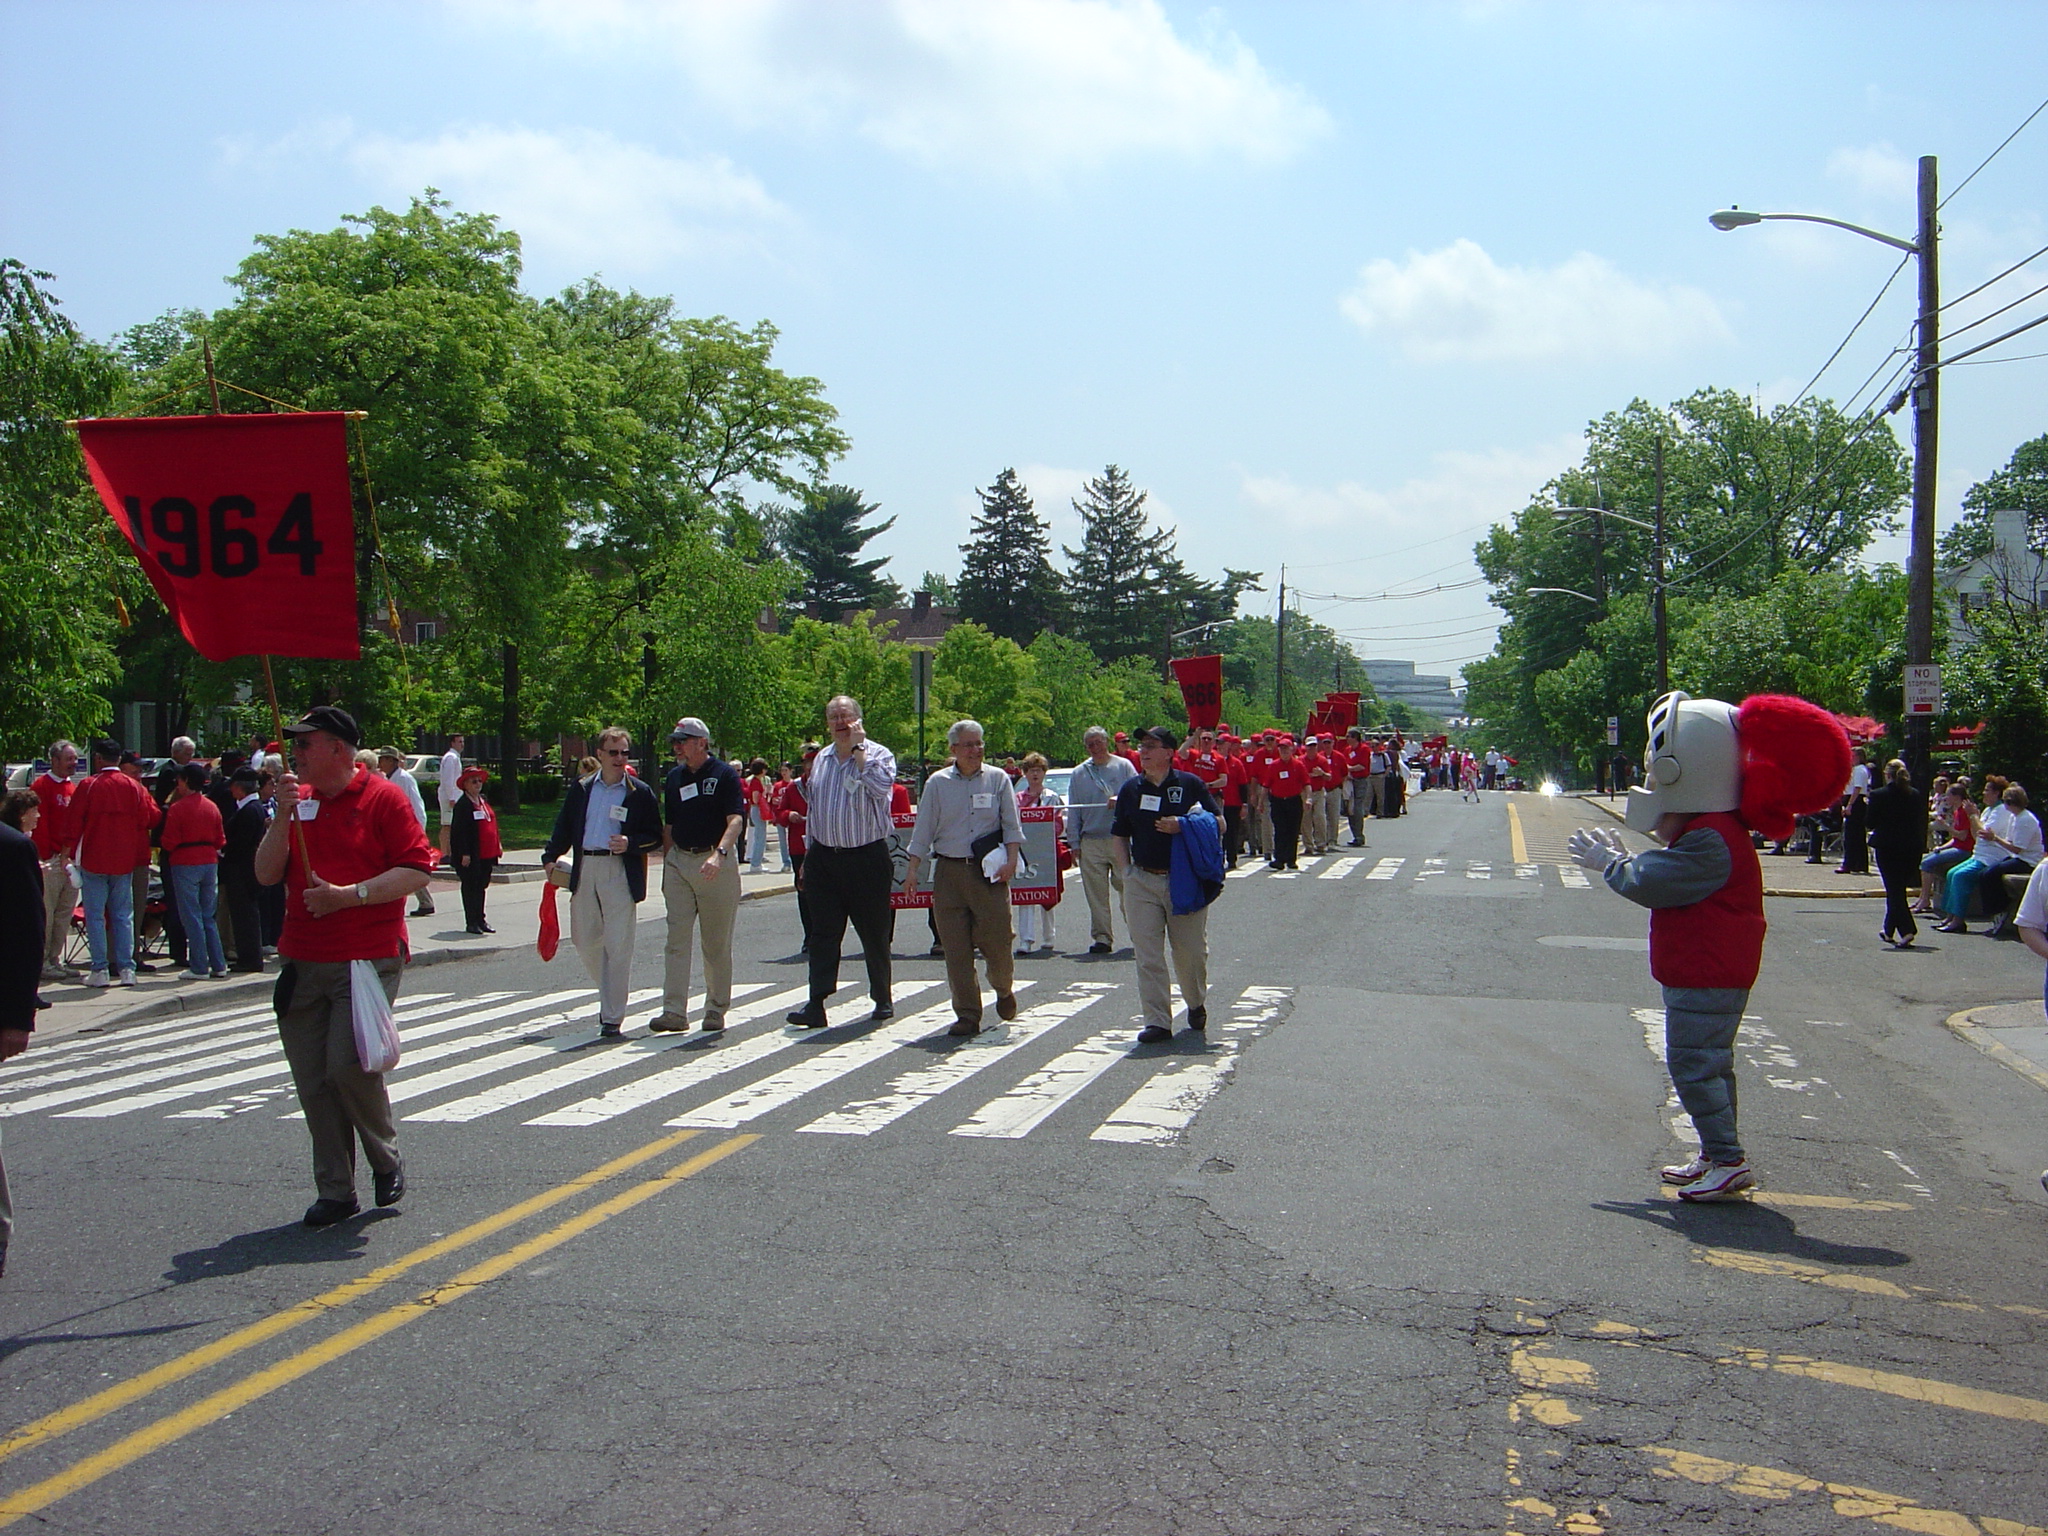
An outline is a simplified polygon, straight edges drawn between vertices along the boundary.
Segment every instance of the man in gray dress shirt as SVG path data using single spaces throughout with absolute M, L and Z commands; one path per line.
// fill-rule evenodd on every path
M 983 1006 L 973 957 L 977 947 L 983 952 L 1000 1019 L 1016 1017 L 1009 883 L 1016 869 L 1023 839 L 1014 786 L 1003 770 L 984 764 L 984 731 L 976 720 L 959 720 L 949 730 L 947 739 L 954 761 L 927 780 L 908 851 L 905 891 L 916 890 L 920 862 L 929 857 L 937 860 L 933 884 L 933 915 L 945 956 L 956 1021 L 948 1032 L 959 1038 L 980 1034 Z M 994 879 L 990 879 L 973 845 L 994 838 L 1003 851 Z
M 1106 955 L 1114 951 L 1112 889 L 1120 898 L 1125 888 L 1123 873 L 1114 858 L 1111 830 L 1117 793 L 1138 772 L 1126 758 L 1111 753 L 1109 733 L 1099 725 L 1087 729 L 1083 738 L 1088 757 L 1072 771 L 1067 796 L 1066 838 L 1075 853 L 1090 913 L 1091 954 Z

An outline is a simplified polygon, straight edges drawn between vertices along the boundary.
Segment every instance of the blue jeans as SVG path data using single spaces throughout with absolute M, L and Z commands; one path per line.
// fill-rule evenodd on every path
M 92 971 L 122 973 L 134 969 L 132 887 L 132 872 L 104 875 L 81 870 L 81 891 Z M 108 925 L 112 928 L 112 950 L 110 966 Z
M 191 971 L 222 975 L 227 967 L 217 921 L 217 864 L 209 864 L 169 866 L 176 908 L 187 937 L 189 965 Z

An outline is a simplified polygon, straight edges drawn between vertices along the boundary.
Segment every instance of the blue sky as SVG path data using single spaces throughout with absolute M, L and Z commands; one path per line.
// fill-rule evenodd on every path
M 1237 566 L 1278 574 L 1314 593 L 1367 594 L 1469 580 L 1471 542 L 1577 456 L 1585 422 L 1639 395 L 1660 403 L 1710 385 L 1787 398 L 1821 365 L 1896 264 L 1884 247 L 1818 226 L 1780 224 L 1717 235 L 1704 215 L 1727 204 L 1827 214 L 1911 236 L 1913 157 L 1933 152 L 1951 188 L 2047 95 L 2048 6 L 2036 4 L 1174 4 L 1140 0 L 724 0 L 720 3 L 124 4 L 10 2 L 0 76 L 0 251 L 53 272 L 69 313 L 98 336 L 177 306 L 215 307 L 255 234 L 312 226 L 437 185 L 464 208 L 499 213 L 525 237 L 528 288 L 545 293 L 586 275 L 676 296 L 687 311 L 779 325 L 782 365 L 823 379 L 855 446 L 835 473 L 899 519 L 883 545 L 900 580 L 955 567 L 975 488 L 1015 465 L 1062 536 L 1078 541 L 1067 499 L 1109 460 L 1127 467 L 1198 570 Z M 2048 113 L 1945 209 L 1944 292 L 1958 294 L 2047 243 Z M 1942 523 L 1967 487 L 2048 426 L 2048 359 L 1953 370 L 1944 383 Z M 1374 655 L 1448 671 L 1491 646 L 1483 587 L 1411 601 L 1304 605 Z M 1845 397 L 1907 332 L 1914 302 L 1905 273 L 1819 388 Z M 1949 315 L 1959 325 L 2048 281 L 2047 257 Z

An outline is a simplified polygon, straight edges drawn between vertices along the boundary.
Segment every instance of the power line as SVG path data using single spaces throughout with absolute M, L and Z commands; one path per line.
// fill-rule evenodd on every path
M 2048 107 L 2048 100 L 2044 100 L 1974 169 L 1941 201 L 1937 208 L 1945 208 L 1948 202 L 1958 195 L 1984 169 L 2027 127 Z
M 1828 358 L 1794 397 L 1795 401 L 1805 398 L 1848 346 L 1888 292 L 1897 277 L 1914 257 L 1909 253 L 1900 260 L 1872 300 Z
M 2031 354 L 2024 354 L 2001 358 L 1979 358 L 1968 360 L 1959 360 L 1953 364 L 1946 364 L 1942 366 L 1982 366 L 2048 358 L 2048 351 Z
M 1966 301 L 2037 259 L 2044 254 L 2048 254 L 2048 246 L 2044 246 L 1976 287 L 1940 306 L 1940 312 L 1945 312 L 1949 309 Z
M 1482 576 L 1463 582 L 1439 584 L 1431 588 L 1408 591 L 1387 591 L 1376 594 L 1360 595 L 1312 593 L 1297 590 L 1297 596 L 1305 600 L 1343 604 L 1410 599 L 1465 589 L 1485 583 L 1488 579 Z
M 2044 293 L 2048 293 L 2048 283 L 1966 324 L 1956 327 L 1941 338 L 1945 343 L 1955 336 L 1971 330 Z
M 1490 520 L 1391 551 L 1381 551 L 1337 561 L 1321 562 L 1299 565 L 1299 569 L 1319 569 L 1347 565 L 1364 561 L 1385 559 L 1466 535 L 1494 526 Z

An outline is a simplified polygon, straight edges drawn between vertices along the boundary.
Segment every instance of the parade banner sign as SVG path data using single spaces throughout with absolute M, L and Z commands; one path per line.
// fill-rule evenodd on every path
M 1059 807 L 1032 807 L 1019 809 L 1024 840 L 1010 890 L 1010 905 L 1056 906 L 1062 897 L 1062 879 L 1058 865 L 1058 842 L 1066 812 Z M 915 814 L 897 814 L 889 841 L 892 866 L 892 906 L 898 908 L 929 908 L 932 903 L 932 880 L 936 861 L 926 860 L 921 867 L 919 887 L 907 892 L 901 888 L 908 862 L 908 849 L 915 822 Z
M 89 419 L 75 423 L 92 482 L 184 636 L 210 661 L 257 654 L 354 660 L 361 654 L 356 596 L 354 527 L 343 412 Z
M 1170 664 L 1183 696 L 1191 729 L 1215 728 L 1221 721 L 1222 661 L 1220 654 L 1171 660 Z

